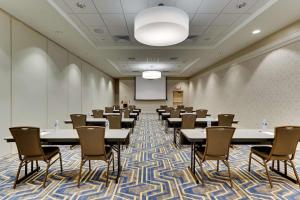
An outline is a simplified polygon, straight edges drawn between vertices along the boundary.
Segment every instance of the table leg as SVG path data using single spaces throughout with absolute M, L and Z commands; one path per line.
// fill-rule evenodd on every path
M 191 146 L 191 163 L 189 167 L 189 171 L 190 171 L 196 183 L 198 184 L 199 182 L 198 178 L 196 177 L 195 164 L 195 143 L 192 143 Z
M 26 162 L 25 165 L 25 175 L 17 180 L 17 184 L 20 183 L 33 175 L 34 173 L 39 171 L 39 167 L 37 164 L 35 170 L 33 167 L 33 161 L 31 161 L 31 165 L 29 174 L 28 172 L 28 165 L 26 164 L 29 164 L 25 161 Z
M 280 166 L 279 166 L 280 164 L 278 160 L 277 162 L 277 169 L 274 168 L 276 167 L 271 166 L 269 167 L 271 171 L 272 171 L 277 174 L 291 181 L 296 184 L 298 184 L 298 181 L 292 177 L 290 177 L 287 173 L 287 166 L 283 166 L 285 167 L 285 171 L 283 174 L 280 170 Z M 285 165 L 287 164 L 285 163 L 284 163 Z
M 174 130 L 173 134 L 174 134 L 173 140 L 175 147 L 177 146 L 176 139 L 176 128 L 174 127 L 173 131 Z
M 116 183 L 118 183 L 118 179 L 119 180 L 122 169 L 121 162 L 121 155 L 120 142 L 118 142 L 117 152 L 118 164 L 118 171 L 116 181 Z

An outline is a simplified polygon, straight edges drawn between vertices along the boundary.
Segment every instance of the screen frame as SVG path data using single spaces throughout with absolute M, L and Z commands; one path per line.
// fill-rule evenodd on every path
M 164 99 L 137 99 L 136 96 L 136 77 L 134 77 L 134 100 L 137 101 L 167 101 L 168 99 L 168 95 L 167 90 L 168 92 L 167 84 L 168 78 L 169 77 L 165 76 L 166 82 L 165 80 L 165 84 L 166 92 L 165 90 L 166 94 L 166 98 Z

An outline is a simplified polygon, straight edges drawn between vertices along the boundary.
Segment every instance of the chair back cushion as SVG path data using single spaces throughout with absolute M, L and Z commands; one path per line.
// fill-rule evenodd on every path
M 121 115 L 110 115 L 108 116 L 107 117 L 108 121 L 109 119 L 109 128 L 112 129 L 119 129 L 123 128 L 121 126 Z
M 101 156 L 105 155 L 105 129 L 104 127 L 90 126 L 85 126 L 77 128 L 77 132 L 79 137 L 81 147 L 82 155 L 85 156 Z
M 271 153 L 272 156 L 285 156 L 294 155 L 296 151 L 298 142 L 299 142 L 300 138 L 300 127 L 298 126 L 284 126 L 282 127 L 276 127 L 275 129 L 275 133 L 273 145 Z
M 18 150 L 19 156 L 32 157 L 44 156 L 44 153 L 41 146 L 40 137 L 40 129 L 35 127 L 13 127 L 9 129 L 15 141 Z
M 217 156 L 215 157 L 222 156 L 227 157 L 228 155 L 229 150 L 231 142 L 235 129 L 236 128 L 230 127 L 221 127 L 217 126 L 219 127 L 210 127 L 206 128 L 207 139 L 206 142 L 206 147 L 205 154 L 208 156 Z
M 86 115 L 82 114 L 71 114 L 70 116 L 72 121 L 73 127 L 73 129 L 75 129 L 82 126 L 86 126 Z
M 197 111 L 196 109 L 196 114 L 197 118 L 206 118 L 208 110 L 204 109 L 198 109 Z
M 187 114 L 180 116 L 182 117 L 182 121 L 181 128 L 184 129 L 194 129 L 195 127 L 196 115 L 192 114 Z
M 101 110 L 97 109 L 98 110 L 92 110 L 93 114 L 93 117 L 96 118 L 103 118 L 103 112 L 105 111 Z
M 233 122 L 234 116 L 234 114 L 219 114 L 218 117 L 218 126 L 229 126 L 231 127 Z

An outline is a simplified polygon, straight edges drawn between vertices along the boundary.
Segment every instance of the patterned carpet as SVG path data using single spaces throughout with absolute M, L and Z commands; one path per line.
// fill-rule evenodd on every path
M 227 179 L 227 170 L 225 166 L 221 165 L 220 172 L 216 172 L 216 162 L 207 162 L 204 167 L 206 186 L 196 185 L 193 179 L 187 168 L 190 162 L 190 149 L 176 149 L 172 143 L 172 130 L 167 134 L 163 132 L 164 128 L 157 119 L 157 115 L 151 114 L 142 114 L 131 138 L 131 145 L 122 151 L 122 161 L 124 168 L 118 185 L 116 185 L 114 181 L 110 181 L 108 188 L 105 187 L 105 166 L 100 162 L 92 162 L 93 169 L 89 174 L 87 163 L 84 169 L 84 173 L 81 187 L 77 188 L 76 182 L 79 167 L 80 151 L 79 147 L 72 150 L 67 146 L 60 147 L 63 154 L 63 160 L 64 172 L 60 173 L 58 162 L 50 168 L 50 173 L 46 189 L 41 188 L 43 179 L 44 167 L 30 179 L 18 185 L 16 190 L 11 189 L 17 169 L 18 161 L 17 156 L 0 158 L 0 199 L 37 199 L 300 199 L 300 191 L 299 186 L 271 172 L 274 188 L 270 188 L 263 168 L 254 162 L 253 163 L 251 172 L 247 172 L 249 150 L 249 146 L 235 146 L 231 151 L 230 160 L 234 185 L 232 190 Z M 300 175 L 300 152 L 298 152 L 296 163 L 298 163 L 298 172 Z M 113 179 L 117 173 L 112 173 Z

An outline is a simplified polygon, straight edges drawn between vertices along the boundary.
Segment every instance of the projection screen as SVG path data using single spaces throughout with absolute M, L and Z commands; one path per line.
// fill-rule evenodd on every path
M 163 76 L 159 79 L 150 80 L 148 79 L 144 79 L 141 77 L 136 77 L 135 80 L 135 100 L 167 100 L 167 93 L 166 78 L 167 77 Z

